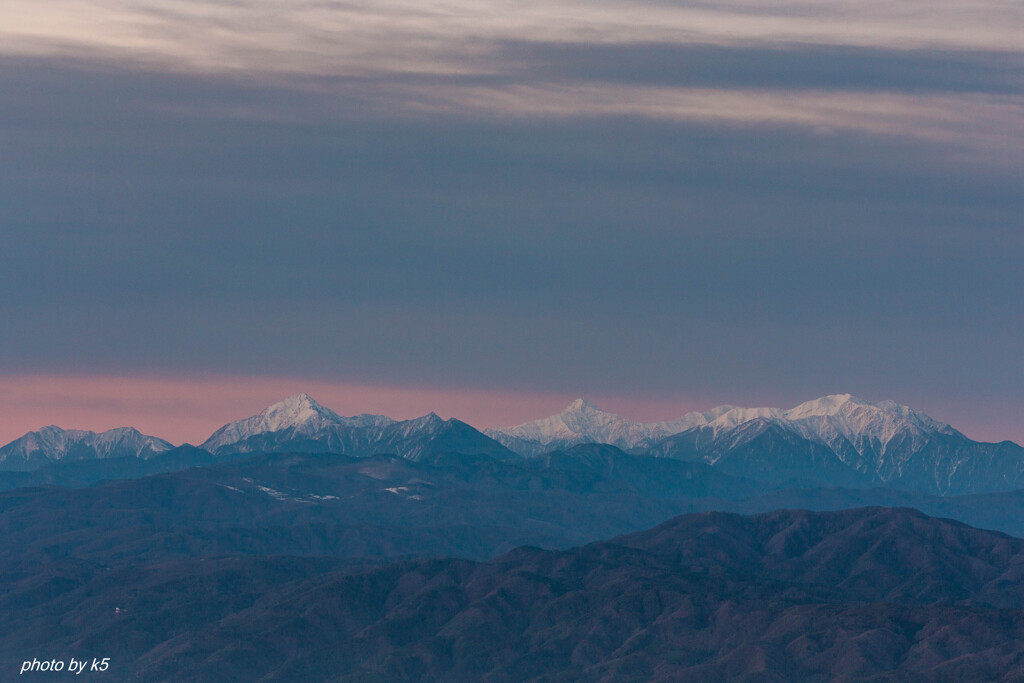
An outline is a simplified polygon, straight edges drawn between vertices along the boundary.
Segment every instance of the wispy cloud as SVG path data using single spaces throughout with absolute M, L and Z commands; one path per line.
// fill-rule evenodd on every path
M 497 42 L 515 40 L 601 44 L 661 43 L 765 46 L 782 43 L 812 43 L 892 48 L 971 49 L 1021 51 L 1024 19 L 1015 0 L 867 3 L 848 0 L 732 3 L 535 0 L 516 2 L 451 0 L 426 3 L 397 0 L 373 2 L 286 2 L 282 0 L 105 2 L 85 0 L 55 0 L 45 3 L 9 0 L 0 11 L 4 51 L 43 53 L 72 45 L 84 49 L 111 50 L 211 70 L 251 69 L 343 74 L 390 71 L 460 72 L 462 58 Z
M 941 393 L 973 406 L 981 395 L 1019 405 L 1024 199 L 1024 15 L 1017 0 L 978 2 L 711 2 L 386 0 L 377 2 L 7 0 L 0 8 L 0 275 L 0 373 L 222 373 L 311 377 L 370 386 L 501 387 L 526 395 L 678 395 L 679 387 L 719 401 L 785 403 L 836 390 L 915 403 Z
M 510 3 L 487 1 L 282 2 L 278 0 L 105 2 L 60 0 L 44 3 L 10 0 L 0 12 L 0 53 L 106 62 L 137 68 L 290 80 L 334 94 L 333 111 L 343 116 L 363 107 L 370 116 L 445 112 L 494 116 L 633 116 L 756 124 L 765 122 L 944 138 L 973 134 L 985 146 L 1012 143 L 1024 92 L 1024 13 L 1014 1 L 855 3 L 848 0 L 719 3 L 555 0 Z M 964 125 L 967 120 L 981 121 L 981 127 Z
M 1024 52 L 910 49 L 798 43 L 749 46 L 684 43 L 587 43 L 512 41 L 498 44 L 480 70 L 487 72 L 505 71 L 512 77 L 558 82 L 621 83 L 667 87 L 733 89 L 851 91 L 880 91 L 910 93 L 981 93 L 1011 95 L 1024 93 Z

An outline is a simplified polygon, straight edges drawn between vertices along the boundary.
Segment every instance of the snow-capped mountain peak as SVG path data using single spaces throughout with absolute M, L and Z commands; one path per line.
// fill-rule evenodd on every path
M 766 419 L 778 422 L 789 422 L 815 418 L 849 414 L 855 410 L 857 406 L 874 406 L 876 405 L 856 398 L 849 394 L 833 394 L 802 403 L 790 409 L 782 409 L 770 407 L 749 408 L 733 406 L 721 406 L 703 414 L 707 419 L 706 423 L 715 429 L 732 428 L 757 419 Z
M 874 403 L 846 394 L 832 394 L 785 409 L 767 407 L 749 408 L 725 405 L 703 412 L 691 412 L 673 421 L 654 423 L 634 422 L 611 413 L 604 412 L 582 398 L 574 400 L 561 413 L 508 428 L 485 430 L 489 436 L 522 453 L 533 454 L 586 442 L 606 443 L 625 448 L 644 448 L 668 436 L 699 427 L 708 427 L 715 434 L 758 420 L 767 420 L 805 437 L 832 444 L 841 439 L 851 442 L 860 452 L 864 449 L 857 444 L 872 444 L 883 447 L 897 435 L 910 432 L 954 434 L 954 430 L 949 426 L 892 401 Z
M 307 394 L 301 393 L 287 398 L 266 408 L 258 414 L 245 419 L 229 423 L 220 428 L 201 446 L 211 452 L 224 445 L 238 442 L 256 435 L 271 432 L 278 432 L 289 429 L 300 435 L 314 433 L 330 425 L 344 424 L 344 418 L 318 403 Z
M 858 399 L 849 394 L 833 394 L 802 403 L 784 412 L 787 419 L 799 419 L 816 416 L 833 415 L 837 413 L 849 404 L 858 405 L 872 405 L 867 402 Z
M 822 442 L 840 452 L 847 443 L 862 457 L 874 453 L 876 458 L 885 454 L 890 443 L 895 439 L 923 442 L 929 434 L 958 435 L 959 433 L 949 425 L 890 400 L 875 403 L 856 398 L 848 394 L 828 396 L 801 404 L 782 413 L 781 419 L 803 436 Z
M 577 398 L 569 404 L 562 412 L 565 413 L 587 413 L 602 412 L 593 404 L 581 398 Z
M 274 431 L 314 423 L 319 426 L 325 423 L 342 423 L 342 417 L 318 403 L 307 394 L 302 393 L 287 398 L 270 406 L 259 414 L 260 431 Z
M 890 400 L 871 402 L 856 398 L 848 394 L 828 395 L 802 404 L 782 412 L 781 417 L 787 421 L 794 422 L 809 420 L 824 420 L 836 425 L 842 425 L 844 431 L 850 434 L 863 435 L 879 429 L 896 430 L 912 427 L 928 432 L 955 433 L 950 425 L 939 422 L 924 414 Z
M 117 457 L 132 457 L 147 458 L 171 449 L 173 445 L 165 440 L 143 434 L 131 427 L 121 427 L 98 433 L 86 430 L 66 430 L 54 425 L 49 425 L 38 430 L 29 432 L 0 449 L 0 469 L 10 469 L 33 468 L 45 463 L 67 459 L 99 459 Z
M 430 433 L 436 432 L 447 422 L 433 412 L 431 412 L 423 416 L 398 423 L 405 434 L 411 434 L 419 432 Z
M 561 413 L 504 429 L 488 429 L 483 432 L 514 450 L 536 455 L 548 446 L 564 447 L 587 442 L 606 443 L 626 448 L 647 443 L 656 438 L 664 437 L 673 432 L 667 431 L 664 423 L 640 423 L 631 421 L 616 414 L 603 411 L 591 403 L 581 398 L 576 398 Z
M 322 437 L 325 433 L 350 428 L 369 430 L 375 432 L 395 424 L 395 420 L 387 416 L 364 414 L 353 417 L 343 417 L 320 404 L 307 394 L 302 393 L 287 398 L 266 408 L 258 414 L 248 418 L 229 423 L 217 430 L 201 447 L 213 453 L 226 446 L 239 443 L 263 434 L 280 434 L 284 437 L 304 439 Z
M 225 456 L 239 453 L 304 452 L 332 453 L 360 458 L 383 452 L 417 460 L 436 450 L 474 454 L 485 453 L 502 459 L 513 457 L 512 453 L 466 424 L 454 419 L 445 420 L 433 412 L 414 419 L 398 421 L 386 416 L 364 414 L 353 417 L 343 417 L 318 404 L 306 394 L 300 394 L 270 406 L 259 414 L 224 426 L 212 435 L 201 447 L 212 453 Z

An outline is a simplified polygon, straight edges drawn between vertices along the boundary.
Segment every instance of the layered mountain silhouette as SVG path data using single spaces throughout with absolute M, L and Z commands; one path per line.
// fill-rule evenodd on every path
M 102 482 L 82 488 L 23 488 L 0 493 L 0 525 L 6 545 L 0 559 L 32 556 L 39 566 L 71 556 L 98 562 L 114 557 L 152 560 L 237 553 L 323 555 L 351 558 L 411 556 L 452 556 L 484 560 L 523 544 L 559 549 L 647 528 L 683 512 L 715 510 L 751 513 L 780 509 L 831 510 L 864 506 L 903 506 L 1024 537 L 1024 491 L 968 496 L 937 496 L 889 489 L 795 488 L 768 490 L 758 482 L 726 475 L 706 464 L 630 455 L 614 447 L 587 444 L 532 459 L 502 461 L 479 455 L 440 453 L 415 461 L 387 454 L 360 458 L 331 454 L 264 454 L 156 475 Z
M 0 671 L 14 672 L 24 660 L 67 652 L 112 658 L 116 680 L 452 680 L 1018 680 L 1024 673 L 1018 644 L 1024 636 L 1024 541 L 936 516 L 1024 536 L 1023 454 L 1015 443 L 983 444 L 904 406 L 833 395 L 786 410 L 724 407 L 658 424 L 633 423 L 577 400 L 561 414 L 509 430 L 481 432 L 467 424 L 431 414 L 410 421 L 372 415 L 342 417 L 302 393 L 219 429 L 201 446 L 176 446 L 127 428 L 99 434 L 45 428 L 0 449 L 0 611 Z
M 644 460 L 609 447 L 580 446 L 542 460 L 500 461 L 482 455 L 438 454 L 415 461 L 387 454 L 360 458 L 331 454 L 269 454 L 154 476 L 108 482 L 80 489 L 24 488 L 0 494 L 0 529 L 6 529 L 7 550 L 0 549 L 0 559 L 38 548 L 40 565 L 71 555 L 96 561 L 113 556 L 151 559 L 229 553 L 330 555 L 349 558 L 419 555 L 488 558 L 522 544 L 565 547 L 647 527 L 693 508 L 692 500 L 757 494 L 759 485 L 724 475 L 701 463 L 658 460 L 653 478 Z M 55 555 L 51 538 L 62 538 Z
M 38 473 L 20 476 L 0 475 L 0 488 L 46 483 L 67 484 L 141 475 L 170 470 L 174 461 L 189 466 L 254 454 L 278 452 L 319 452 L 361 457 L 384 453 L 415 460 L 439 453 L 462 453 L 506 460 L 535 458 L 586 444 L 608 445 L 645 457 L 654 472 L 654 458 L 701 462 L 722 473 L 774 487 L 810 486 L 885 487 L 945 495 L 1006 491 L 1024 487 L 1024 449 L 1011 442 L 976 443 L 948 425 L 892 401 L 870 403 L 845 394 L 828 396 L 789 409 L 721 407 L 659 423 L 632 422 L 578 399 L 557 415 L 505 429 L 480 431 L 456 419 L 445 420 L 432 413 L 409 421 L 378 415 L 341 416 L 302 393 L 271 406 L 257 415 L 222 426 L 198 448 L 214 456 L 212 460 L 190 450 L 141 466 L 124 459 L 152 460 L 173 450 L 171 444 L 128 428 L 101 433 L 64 431 L 52 426 L 29 434 L 0 449 L 0 470 Z M 66 465 L 72 462 L 103 459 L 111 462 L 98 466 Z
M 6 671 L 46 649 L 108 653 L 118 680 L 379 680 L 384 681 L 565 680 L 669 681 L 680 680 L 919 680 L 923 681 L 1016 680 L 1022 671 L 1019 644 L 1024 638 L 1024 541 L 904 509 L 867 508 L 833 513 L 782 511 L 750 517 L 718 513 L 681 516 L 645 532 L 561 551 L 524 547 L 484 563 L 453 559 L 420 559 L 384 564 L 313 557 L 238 555 L 125 564 L 108 558 L 50 564 L 43 570 L 17 569 L 0 598 L 7 617 L 0 625 L 0 666 Z
M 363 457 L 379 453 L 389 453 L 415 461 L 431 453 L 449 451 L 473 454 L 483 454 L 500 459 L 514 458 L 515 454 L 467 424 L 455 419 L 444 420 L 433 413 L 412 420 L 398 421 L 385 416 L 363 414 L 356 417 L 342 417 L 322 406 L 304 393 L 271 406 L 258 415 L 225 425 L 200 446 L 214 454 L 285 452 L 289 451 L 324 452 Z
M 788 410 L 773 408 L 747 408 L 724 405 L 705 412 L 689 413 L 673 421 L 656 423 L 639 423 L 601 410 L 581 398 L 573 401 L 559 414 L 510 428 L 486 430 L 488 434 L 505 443 L 514 445 L 517 452 L 542 451 L 588 442 L 608 443 L 624 449 L 651 447 L 669 436 L 702 427 L 709 427 L 714 432 L 726 431 L 753 420 L 767 420 L 805 436 L 833 444 L 846 440 L 859 451 L 882 448 L 898 434 L 957 433 L 952 427 L 892 401 L 871 403 L 846 394 L 836 394 L 806 402 Z
M 197 448 L 222 460 L 249 454 L 276 452 L 321 452 L 364 457 L 380 453 L 387 453 L 414 460 L 432 453 L 448 451 L 484 455 L 500 459 L 516 458 L 515 454 L 469 425 L 456 419 L 445 420 L 432 413 L 416 419 L 400 421 L 385 416 L 369 415 L 343 418 L 303 393 L 272 405 L 257 415 L 222 426 Z M 93 469 L 118 479 L 118 468 L 127 474 L 160 472 L 159 464 L 146 467 L 123 461 L 127 458 L 146 460 L 173 450 L 172 444 L 157 438 L 143 435 L 131 428 L 122 428 L 98 434 L 79 430 L 64 430 L 52 426 L 25 435 L 0 449 L 0 470 L 25 472 L 51 466 L 44 479 L 72 481 L 76 475 L 63 476 L 69 472 L 84 471 L 90 468 L 56 468 L 52 465 L 74 461 L 107 459 L 121 461 Z M 195 453 L 194 446 L 177 452 L 178 459 L 190 466 L 212 461 Z M 26 482 L 43 483 L 38 477 L 21 477 Z
M 872 403 L 844 394 L 823 397 L 789 409 L 721 407 L 702 413 L 691 413 L 671 422 L 639 423 L 602 411 L 583 400 L 576 400 L 558 415 L 501 430 L 486 430 L 488 435 L 523 455 L 536 455 L 548 450 L 588 442 L 608 443 L 630 451 L 662 457 L 702 461 L 732 475 L 758 479 L 768 483 L 819 486 L 885 486 L 944 495 L 1017 489 L 1024 486 L 1024 448 L 1007 441 L 997 444 L 974 442 L 952 427 L 892 401 Z

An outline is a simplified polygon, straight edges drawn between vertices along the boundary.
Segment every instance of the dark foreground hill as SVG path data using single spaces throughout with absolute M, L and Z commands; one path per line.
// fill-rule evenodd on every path
M 154 681 L 317 680 L 565 681 L 738 680 L 761 681 L 987 681 L 1024 679 L 1024 541 L 908 510 L 870 508 L 831 513 L 781 511 L 750 517 L 716 512 L 678 517 L 649 531 L 564 551 L 522 548 L 485 563 L 462 560 L 413 560 L 373 567 L 320 558 L 232 558 L 160 561 L 116 568 L 86 576 L 82 563 L 72 563 L 45 576 L 22 576 L 1 598 L 0 653 L 5 679 L 25 657 L 54 657 L 63 653 L 111 657 L 113 679 Z

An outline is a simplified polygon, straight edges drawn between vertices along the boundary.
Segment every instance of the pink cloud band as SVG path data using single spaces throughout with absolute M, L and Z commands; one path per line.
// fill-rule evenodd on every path
M 478 427 L 512 425 L 559 411 L 576 396 L 552 393 L 504 392 L 468 389 L 387 386 L 291 378 L 230 376 L 150 377 L 63 375 L 0 376 L 0 446 L 28 432 L 52 423 L 64 428 L 101 430 L 130 425 L 145 433 L 177 443 L 200 443 L 224 423 L 251 415 L 290 395 L 305 392 L 341 415 L 376 413 L 407 420 L 433 411 L 445 417 L 456 417 Z M 694 408 L 677 402 L 636 401 L 615 397 L 590 396 L 604 408 L 645 419 L 669 419 Z

